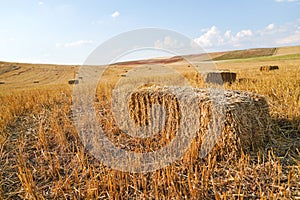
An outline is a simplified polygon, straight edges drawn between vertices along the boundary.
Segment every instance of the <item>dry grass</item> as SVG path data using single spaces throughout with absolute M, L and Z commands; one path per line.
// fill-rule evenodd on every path
M 138 174 L 123 172 L 112 169 L 103 165 L 84 149 L 77 132 L 72 118 L 71 105 L 72 86 L 67 85 L 67 80 L 75 77 L 73 72 L 60 79 L 63 85 L 49 85 L 47 80 L 35 89 L 18 89 L 21 84 L 11 85 L 1 85 L 0 105 L 0 197 L 4 199 L 183 199 L 284 199 L 300 197 L 300 71 L 298 61 L 274 63 L 281 66 L 276 72 L 263 73 L 256 69 L 262 63 L 252 63 L 250 68 L 244 68 L 235 63 L 234 65 L 223 63 L 218 67 L 237 71 L 238 77 L 257 81 L 237 82 L 230 85 L 225 85 L 226 89 L 247 91 L 264 95 L 269 104 L 272 127 L 272 132 L 270 138 L 262 143 L 260 151 L 252 151 L 242 152 L 229 151 L 224 155 L 212 153 L 203 159 L 198 157 L 199 144 L 195 140 L 182 160 L 173 163 L 167 167 L 153 172 Z M 120 132 L 114 125 L 110 110 L 111 99 L 109 97 L 116 81 L 125 70 L 121 69 L 116 73 L 112 70 L 104 80 L 111 80 L 98 88 L 95 105 L 99 119 L 109 134 L 109 138 L 117 145 L 121 145 L 120 138 L 130 151 L 141 145 Z M 197 86 L 200 82 L 195 75 L 186 72 L 185 77 L 190 77 L 192 85 Z M 234 148 L 233 143 L 227 143 L 227 148 Z M 13 81 L 10 77 L 6 76 L 5 81 Z M 24 82 L 26 73 L 23 72 Z

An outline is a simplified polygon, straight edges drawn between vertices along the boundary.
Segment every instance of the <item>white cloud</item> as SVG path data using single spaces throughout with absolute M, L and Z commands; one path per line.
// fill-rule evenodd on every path
M 165 49 L 178 49 L 184 46 L 184 45 L 175 39 L 169 36 L 167 36 L 161 41 L 162 40 L 157 40 L 154 45 L 156 48 Z
M 276 41 L 276 44 L 283 45 L 295 44 L 298 43 L 299 45 L 300 41 L 300 35 L 299 33 L 297 34 L 289 35 L 289 36 L 279 39 Z
M 63 47 L 67 48 L 76 47 L 80 47 L 88 45 L 93 43 L 93 41 L 91 40 L 80 40 L 76 41 L 67 43 L 56 43 L 55 46 L 58 47 Z
M 121 15 L 120 14 L 118 11 L 115 11 L 115 12 L 111 14 L 111 17 L 115 18 Z
M 297 2 L 299 0 L 274 0 L 277 2 Z
M 43 1 L 39 1 L 38 4 L 39 5 L 43 5 L 45 3 Z
M 300 41 L 300 21 L 298 18 L 298 20 L 292 23 L 288 23 L 287 25 L 279 27 L 279 28 L 281 32 L 279 33 L 281 33 L 280 37 L 276 38 L 276 44 L 283 45 L 299 45 Z
M 219 51 L 240 48 L 265 47 L 280 45 L 299 45 L 300 41 L 300 19 L 295 21 L 280 25 L 276 25 L 272 23 L 260 29 L 255 30 L 247 29 L 241 30 L 234 33 L 232 30 L 220 31 L 217 26 L 213 26 L 207 29 L 202 29 L 199 37 L 198 37 L 193 40 L 203 48 L 209 51 Z
M 211 28 L 205 30 L 207 31 L 199 37 L 194 40 L 197 43 L 201 46 L 206 47 L 211 47 L 215 45 L 220 45 L 224 43 L 224 40 L 220 32 L 216 26 L 212 26 Z M 204 31 L 204 29 L 201 30 Z M 229 34 L 231 33 L 226 33 Z
M 275 35 L 273 36 L 277 35 L 280 35 L 282 33 L 288 32 L 289 28 L 290 30 L 290 25 L 276 25 L 273 23 L 270 24 L 265 27 L 265 28 L 257 30 L 255 33 L 258 37 L 266 37 L 268 35 L 270 36 Z
M 243 30 L 237 33 L 236 36 L 238 38 L 243 38 L 248 37 L 253 35 L 253 32 L 252 31 L 248 29 L 249 30 Z
M 64 45 L 61 43 L 56 43 L 55 45 L 56 47 L 60 47 Z
M 253 36 L 253 34 L 252 30 L 248 29 L 246 30 L 242 30 L 235 34 L 233 34 L 231 30 L 228 30 L 223 33 L 215 26 L 210 27 L 212 28 L 207 29 L 207 31 L 199 37 L 193 40 L 197 43 L 202 47 L 208 49 L 212 48 L 225 46 L 230 45 L 235 47 L 240 46 L 240 43 L 244 40 L 246 40 L 252 36 Z
M 275 27 L 275 25 L 273 24 L 269 24 L 266 28 L 266 30 L 273 30 Z
M 225 38 L 231 38 L 232 36 L 232 32 L 229 30 L 227 30 L 224 34 Z

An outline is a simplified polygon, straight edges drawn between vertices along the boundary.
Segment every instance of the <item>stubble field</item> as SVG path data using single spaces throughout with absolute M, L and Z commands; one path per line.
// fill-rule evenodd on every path
M 230 53 L 228 59 L 216 62 L 217 68 L 229 70 L 237 73 L 237 81 L 231 84 L 225 84 L 224 89 L 247 91 L 264 95 L 269 105 L 271 118 L 270 135 L 258 149 L 243 151 L 232 151 L 234 144 L 227 143 L 220 151 L 214 151 L 204 158 L 199 158 L 198 153 L 199 148 L 197 141 L 193 142 L 190 148 L 181 160 L 175 162 L 166 167 L 153 172 L 141 173 L 122 172 L 105 166 L 85 149 L 80 139 L 74 123 L 72 112 L 72 93 L 74 85 L 68 85 L 68 80 L 75 78 L 79 70 L 79 66 L 65 66 L 22 64 L 18 63 L 0 63 L 0 133 L 0 198 L 7 199 L 215 199 L 300 199 L 300 64 L 299 49 L 295 48 L 277 49 L 276 55 L 270 56 L 250 57 L 244 56 L 239 59 L 235 59 L 235 54 Z M 118 143 L 119 139 L 127 139 L 117 128 L 110 113 L 111 105 L 111 92 L 119 79 L 131 69 L 134 65 L 130 65 L 113 65 L 106 70 L 98 87 L 94 105 L 97 111 L 97 116 L 113 142 Z M 176 62 L 166 65 L 177 70 L 195 87 L 203 88 L 203 83 L 196 74 L 193 67 Z M 260 72 L 259 67 L 263 65 L 278 65 L 280 69 L 268 72 Z M 132 145 L 133 150 L 137 145 L 135 140 L 129 140 L 125 145 Z M 164 74 L 162 78 L 168 78 L 169 74 Z

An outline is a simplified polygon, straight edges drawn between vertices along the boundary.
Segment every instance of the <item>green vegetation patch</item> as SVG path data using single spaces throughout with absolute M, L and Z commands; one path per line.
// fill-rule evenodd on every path
M 276 48 L 260 48 L 258 49 L 240 50 L 235 51 L 231 51 L 221 56 L 217 57 L 213 59 L 215 61 L 224 60 L 241 59 L 258 57 L 265 56 L 271 56 L 276 52 Z

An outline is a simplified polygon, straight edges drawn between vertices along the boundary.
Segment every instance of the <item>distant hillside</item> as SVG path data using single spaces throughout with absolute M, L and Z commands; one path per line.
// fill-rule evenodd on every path
M 180 56 L 176 56 L 168 58 L 154 59 L 140 60 L 132 61 L 128 61 L 113 63 L 115 65 L 136 65 L 153 64 L 167 64 L 181 61 L 184 59 Z
M 271 56 L 275 54 L 273 53 L 276 53 L 277 48 L 257 48 L 255 49 L 242 50 L 230 51 L 228 52 L 223 54 L 223 55 L 213 58 L 212 60 L 217 61 L 224 60 L 241 59 L 251 58 L 258 57 L 267 56 Z
M 278 59 L 295 59 L 300 57 L 300 46 L 287 46 L 289 47 L 267 48 L 258 48 L 243 50 L 239 50 L 219 52 L 214 52 L 198 54 L 185 55 L 181 55 L 170 57 L 157 58 L 138 60 L 127 61 L 112 63 L 112 65 L 135 65 L 158 64 L 164 64 L 179 63 L 186 59 L 190 62 L 214 61 L 221 61 L 243 59 L 248 59 L 250 58 L 267 60 Z M 13 68 L 20 65 L 24 66 L 25 65 L 33 65 L 29 63 L 6 62 L 0 61 L 0 74 L 1 74 L 17 69 Z M 54 67 L 58 65 L 59 66 L 75 66 L 77 65 L 45 64 L 34 64 L 37 65 L 50 66 Z
M 283 47 L 277 48 L 276 53 L 273 55 L 276 56 L 274 55 L 279 56 L 287 55 L 296 54 L 300 54 L 300 46 L 292 46 L 288 47 Z

